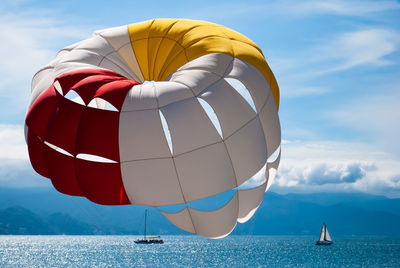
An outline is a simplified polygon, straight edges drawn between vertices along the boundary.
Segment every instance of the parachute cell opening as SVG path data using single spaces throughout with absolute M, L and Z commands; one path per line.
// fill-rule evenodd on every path
M 241 95 L 252 108 L 255 112 L 257 112 L 256 107 L 254 103 L 253 99 L 249 91 L 245 85 L 239 80 L 235 78 L 224 78 L 226 82 L 227 82 Z

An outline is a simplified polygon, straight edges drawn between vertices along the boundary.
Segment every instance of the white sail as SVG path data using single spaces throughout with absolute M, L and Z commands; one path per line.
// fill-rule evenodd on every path
M 324 241 L 325 235 L 325 224 L 324 222 L 321 229 L 320 238 L 319 236 L 319 241 Z
M 325 226 L 325 241 L 332 241 L 331 237 L 327 229 L 326 224 Z

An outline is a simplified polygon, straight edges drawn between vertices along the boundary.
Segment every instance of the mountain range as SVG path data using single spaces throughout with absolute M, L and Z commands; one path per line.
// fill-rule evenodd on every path
M 380 196 L 358 193 L 333 193 L 289 194 L 283 195 L 272 192 L 267 192 L 261 205 L 253 218 L 244 224 L 239 224 L 232 233 L 238 235 L 313 235 L 318 236 L 322 222 L 326 222 L 332 236 L 351 235 L 371 235 L 400 236 L 400 199 L 392 199 Z M 84 198 L 64 195 L 51 188 L 30 188 L 22 189 L 0 188 L 0 234 L 51 234 L 86 235 L 95 234 L 99 235 L 118 234 L 142 234 L 145 206 L 102 206 L 93 203 Z M 159 211 L 154 208 L 148 208 L 148 232 L 156 234 L 188 234 L 167 221 Z

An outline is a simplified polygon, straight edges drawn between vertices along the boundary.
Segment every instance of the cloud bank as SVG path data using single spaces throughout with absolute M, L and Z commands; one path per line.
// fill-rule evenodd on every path
M 391 154 L 377 151 L 373 147 L 363 144 L 330 141 L 312 142 L 293 141 L 282 145 L 282 160 L 275 183 L 271 188 L 271 190 L 283 193 L 294 192 L 342 192 L 357 191 L 394 197 L 400 197 L 400 185 L 399 181 L 400 173 L 400 160 Z
M 0 40 L 4 40 L 0 50 L 0 56 L 1 60 L 0 69 L 1 78 L 0 83 L 0 103 L 2 110 L 8 113 L 0 113 L 0 122 L 6 122 L 15 123 L 15 117 L 21 117 L 24 112 L 28 101 L 32 77 L 38 70 L 53 59 L 59 49 L 69 44 L 73 43 L 77 40 L 89 35 L 91 33 L 84 27 L 73 27 L 70 22 L 64 21 L 68 18 L 64 16 L 57 16 L 57 12 L 39 9 L 33 10 L 20 8 L 20 11 L 10 11 L 5 8 L 0 10 Z M 14 3 L 14 5 L 19 5 L 19 3 Z

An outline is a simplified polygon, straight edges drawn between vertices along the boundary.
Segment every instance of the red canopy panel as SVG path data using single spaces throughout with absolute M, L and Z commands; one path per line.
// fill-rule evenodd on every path
M 131 80 L 119 80 L 117 81 L 113 81 L 106 84 L 100 87 L 97 91 L 94 97 L 98 97 L 103 99 L 107 101 L 120 111 L 121 109 L 127 93 L 134 85 L 138 85 L 139 83 L 135 81 Z
M 44 157 L 45 157 L 48 170 L 52 183 L 57 190 L 62 193 L 75 196 L 84 196 L 84 192 L 81 190 L 80 183 L 76 177 L 75 164 L 74 165 L 75 158 L 70 156 L 65 155 L 45 145 L 44 150 Z
M 44 139 L 47 127 L 48 127 L 48 123 L 53 113 L 56 108 L 58 102 L 64 98 L 56 90 L 52 84 L 50 87 L 40 94 L 40 95 L 33 103 L 27 113 L 26 120 L 25 118 L 26 125 L 42 139 Z
M 119 162 L 119 144 L 118 139 L 119 117 L 120 113 L 112 111 L 96 109 L 97 108 L 86 107 L 81 117 L 77 137 L 76 152 L 77 154 L 81 153 L 94 155 L 113 160 L 114 161 Z
M 76 83 L 71 89 L 75 90 L 81 97 L 87 106 L 92 99 L 93 99 L 95 94 L 101 86 L 116 80 L 121 80 L 125 78 L 106 75 L 94 75 L 85 78 Z
M 46 160 L 43 153 L 44 147 L 45 146 L 46 146 L 40 138 L 28 127 L 27 133 L 27 137 L 28 151 L 31 164 L 35 171 L 39 174 L 45 177 L 50 178 L 50 174 L 48 172 L 46 161 Z
M 55 188 L 65 194 L 77 196 L 84 196 L 96 203 L 107 205 L 117 205 L 130 204 L 122 182 L 119 158 L 119 150 L 118 133 L 120 112 L 94 108 L 76 103 L 62 96 L 52 85 L 41 94 L 34 102 L 28 112 L 26 117 L 28 150 L 33 168 L 40 174 L 50 178 Z M 127 93 L 138 82 L 130 80 L 110 71 L 85 69 L 73 71 L 62 75 L 54 79 L 59 81 L 64 94 L 73 89 L 80 95 L 87 105 L 95 97 L 104 99 L 120 110 Z M 116 163 L 97 162 L 75 158 L 79 153 L 97 156 L 115 161 Z M 56 147 L 45 145 L 46 141 Z M 72 155 L 64 154 L 63 149 Z
M 109 163 L 95 162 L 77 158 L 75 159 L 76 167 L 76 173 L 81 189 L 86 197 L 93 202 L 104 205 L 121 205 L 130 204 L 130 202 L 125 191 L 122 181 L 119 163 Z
M 67 94 L 69 90 L 73 88 L 74 85 L 83 79 L 89 76 L 98 75 L 107 75 L 111 77 L 115 77 L 116 79 L 124 77 L 118 74 L 107 70 L 97 69 L 81 69 L 79 70 L 72 71 L 62 74 L 54 80 L 58 80 L 63 90 L 63 95 Z
M 45 140 L 50 143 L 65 150 L 71 154 L 76 156 L 76 142 L 78 130 L 80 123 L 81 117 L 83 112 L 86 107 L 63 97 L 57 104 L 54 110 L 51 118 L 48 122 L 48 125 L 46 133 Z

